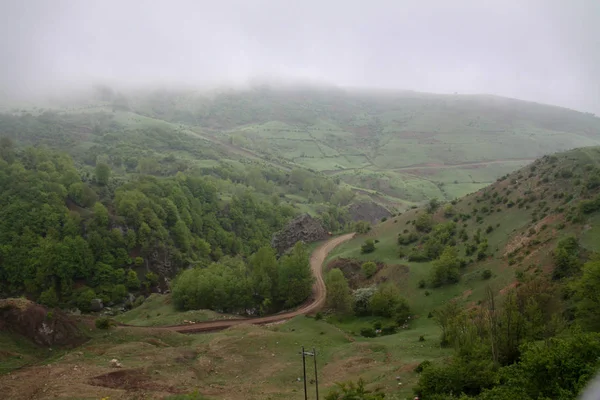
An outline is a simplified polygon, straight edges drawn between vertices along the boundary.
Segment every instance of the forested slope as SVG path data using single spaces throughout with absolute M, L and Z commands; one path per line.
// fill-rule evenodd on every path
M 249 192 L 243 192 L 225 201 L 220 199 L 215 186 L 207 178 L 180 173 L 171 177 L 158 178 L 144 175 L 130 177 L 127 182 L 117 186 L 111 180 L 109 166 L 98 163 L 93 177 L 81 176 L 69 156 L 38 148 L 15 149 L 5 138 L 1 146 L 0 176 L 0 243 L 0 287 L 3 295 L 29 294 L 48 305 L 73 303 L 83 309 L 89 308 L 89 300 L 97 295 L 107 301 L 121 300 L 129 290 L 139 290 L 141 281 L 150 287 L 157 284 L 157 275 L 172 276 L 181 268 L 193 265 L 206 265 L 225 256 L 248 256 L 270 243 L 271 237 L 296 211 L 290 206 L 261 200 Z

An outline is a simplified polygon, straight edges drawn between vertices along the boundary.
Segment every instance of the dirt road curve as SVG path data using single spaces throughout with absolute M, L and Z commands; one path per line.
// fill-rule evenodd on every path
M 333 238 L 329 240 L 320 246 L 312 253 L 310 261 L 312 271 L 316 279 L 313 289 L 313 293 L 310 300 L 295 310 L 268 316 L 255 318 L 246 318 L 240 319 L 202 322 L 194 324 L 162 327 L 157 329 L 163 329 L 170 330 L 182 333 L 190 333 L 214 331 L 228 328 L 232 326 L 244 323 L 257 324 L 264 324 L 282 321 L 296 316 L 310 313 L 319 309 L 324 305 L 326 298 L 326 289 L 322 273 L 322 269 L 323 263 L 330 251 L 340 244 L 351 239 L 355 235 L 352 233 Z

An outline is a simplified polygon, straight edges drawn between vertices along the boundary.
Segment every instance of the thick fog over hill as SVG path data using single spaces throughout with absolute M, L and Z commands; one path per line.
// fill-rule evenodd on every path
M 11 0 L 0 3 L 0 48 L 3 58 L 0 68 L 0 89 L 4 97 L 35 93 L 43 89 L 58 90 L 97 82 L 142 85 L 172 83 L 207 86 L 245 84 L 257 80 L 296 81 L 358 87 L 372 87 L 446 93 L 487 93 L 553 104 L 596 113 L 600 110 L 600 38 L 600 3 L 590 0 L 429 1 L 308 1 L 296 2 L 227 0 L 219 2 L 182 0 L 150 2 L 140 1 Z

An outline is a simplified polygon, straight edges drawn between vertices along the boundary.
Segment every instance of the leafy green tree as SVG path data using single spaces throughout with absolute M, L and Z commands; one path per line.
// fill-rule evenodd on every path
M 410 310 L 407 301 L 402 297 L 398 288 L 391 283 L 381 284 L 370 300 L 370 309 L 373 315 L 396 319 L 399 323 L 403 323 L 410 315 Z
M 104 227 L 104 228 L 108 227 L 109 221 L 109 214 L 107 209 L 102 203 L 98 202 L 97 201 L 94 205 L 93 209 L 94 215 L 94 221 L 98 227 Z
M 455 319 L 459 316 L 462 311 L 456 301 L 449 301 L 441 307 L 433 311 L 433 317 L 435 322 L 440 326 L 441 330 L 441 339 L 440 341 L 442 346 L 446 346 L 449 342 L 450 331 L 453 323 Z
M 137 290 L 140 288 L 141 284 L 137 274 L 134 270 L 130 270 L 127 272 L 126 281 L 126 287 L 131 290 Z
M 99 184 L 104 186 L 107 185 L 110 178 L 111 172 L 110 167 L 105 163 L 98 163 L 96 166 L 95 170 L 96 180 Z
M 574 236 L 568 236 L 558 242 L 557 246 L 553 252 L 553 256 L 555 267 L 553 271 L 553 278 L 558 279 L 571 276 L 579 271 L 581 267 L 581 263 L 579 259 L 579 244 L 577 240 Z
M 263 303 L 266 301 L 270 304 L 276 301 L 278 284 L 278 267 L 275 250 L 268 246 L 263 246 L 249 258 L 248 262 L 251 272 L 251 279 L 255 294 L 261 298 Z
M 436 198 L 431 198 L 429 202 L 426 209 L 428 214 L 432 214 L 436 212 L 440 206 L 440 203 L 438 199 Z
M 51 308 L 54 307 L 58 306 L 59 299 L 55 289 L 53 285 L 43 292 L 42 292 L 39 298 L 39 302 L 44 305 Z
M 361 269 L 361 270 L 364 276 L 368 279 L 372 277 L 377 271 L 378 267 L 377 266 L 374 262 L 369 261 L 362 264 Z
M 97 194 L 86 184 L 82 182 L 75 182 L 70 185 L 68 189 L 68 194 L 70 199 L 74 201 L 78 205 L 84 207 L 89 207 L 95 204 L 97 198 Z
M 433 262 L 434 269 L 433 267 L 431 278 L 430 278 L 432 286 L 437 287 L 444 285 L 444 284 L 455 283 L 460 279 L 460 260 L 456 248 L 448 245 L 444 250 L 439 259 Z
M 341 314 L 348 314 L 352 309 L 352 298 L 348 284 L 348 283 L 341 270 L 336 268 L 328 272 L 326 277 L 327 295 L 327 306 L 332 309 Z
M 353 230 L 359 234 L 363 234 L 368 233 L 371 229 L 371 224 L 365 221 L 357 221 L 354 225 L 354 226 Z
M 422 232 L 430 232 L 433 226 L 433 219 L 431 215 L 432 214 L 425 213 L 421 213 L 416 219 L 414 224 L 417 231 Z
M 311 292 L 314 279 L 311 269 L 308 255 L 305 246 L 299 241 L 294 247 L 291 254 L 281 257 L 278 277 L 279 295 L 280 300 L 286 308 L 295 306 L 307 299 Z
M 13 163 L 16 157 L 15 153 L 15 149 L 14 142 L 10 138 L 6 137 L 0 137 L 0 158 L 9 164 Z
M 372 297 L 377 289 L 374 285 L 370 287 L 356 289 L 353 293 L 353 304 L 354 313 L 358 316 L 366 316 L 371 314 L 370 302 Z
M 585 328 L 596 331 L 600 331 L 600 261 L 591 261 L 583 265 L 583 273 L 581 277 L 574 282 L 573 287 L 575 291 L 575 296 L 577 301 L 576 306 L 577 317 Z

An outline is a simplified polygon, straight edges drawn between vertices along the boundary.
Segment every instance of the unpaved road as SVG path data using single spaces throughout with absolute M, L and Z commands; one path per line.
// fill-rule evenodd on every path
M 323 263 L 330 251 L 340 244 L 351 239 L 356 234 L 350 233 L 329 240 L 317 248 L 311 255 L 310 262 L 312 271 L 316 279 L 313 288 L 313 293 L 309 301 L 295 310 L 263 317 L 201 322 L 193 324 L 161 327 L 156 329 L 162 329 L 174 331 L 182 333 L 190 333 L 214 331 L 225 329 L 238 324 L 264 324 L 282 321 L 296 316 L 310 313 L 319 309 L 324 305 L 326 298 L 326 289 L 322 273 Z

